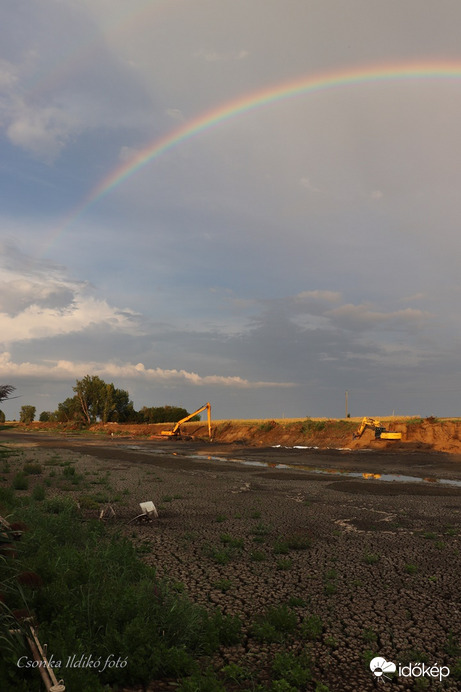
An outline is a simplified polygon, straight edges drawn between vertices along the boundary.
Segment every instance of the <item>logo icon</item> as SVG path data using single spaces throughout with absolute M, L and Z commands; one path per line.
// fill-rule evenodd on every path
M 392 662 L 387 660 L 383 657 L 376 657 L 371 660 L 370 665 L 370 669 L 376 677 L 382 680 L 385 678 L 391 680 L 388 674 L 396 673 L 396 665 Z

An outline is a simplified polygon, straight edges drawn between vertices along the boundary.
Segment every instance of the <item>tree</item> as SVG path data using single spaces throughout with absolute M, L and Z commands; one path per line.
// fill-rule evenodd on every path
M 87 375 L 81 380 L 77 380 L 73 390 L 76 394 L 85 420 L 88 424 L 94 423 L 97 419 L 103 415 L 104 409 L 104 402 L 107 397 L 106 384 L 102 379 L 97 376 L 91 376 Z
M 20 413 L 20 422 L 28 424 L 34 421 L 36 412 L 36 407 L 29 405 L 22 405 Z
M 145 406 L 140 410 L 139 415 L 140 420 L 145 423 L 168 423 L 177 422 L 189 415 L 188 411 L 185 408 L 166 405 L 167 406 L 155 407 L 147 407 Z
M 99 377 L 86 375 L 82 380 L 77 380 L 73 391 L 76 392 L 76 398 L 79 404 L 81 412 L 86 423 L 90 424 L 95 422 L 99 419 L 104 423 L 111 421 L 125 422 L 136 418 L 137 417 L 127 391 L 115 388 L 113 383 L 108 384 Z
M 10 394 L 14 391 L 15 391 L 15 387 L 11 385 L 0 385 L 0 402 L 1 402 L 10 398 Z
M 1 424 L 5 423 L 6 419 L 5 414 L 4 412 L 0 410 L 0 422 Z
M 76 396 L 67 398 L 64 402 L 58 404 L 58 408 L 53 415 L 53 419 L 59 422 L 83 421 L 83 416 L 79 400 Z

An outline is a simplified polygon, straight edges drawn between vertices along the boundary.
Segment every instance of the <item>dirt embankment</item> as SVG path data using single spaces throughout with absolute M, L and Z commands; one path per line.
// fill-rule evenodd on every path
M 454 454 L 461 454 L 461 419 L 437 419 L 432 417 L 424 419 L 399 419 L 395 418 L 381 419 L 381 425 L 389 431 L 402 433 L 402 439 L 393 441 L 376 439 L 373 429 L 366 429 L 359 439 L 353 439 L 360 424 L 360 419 L 304 419 L 289 421 L 282 420 L 214 421 L 212 427 L 213 442 L 268 447 L 278 445 L 290 447 L 299 446 L 341 449 L 339 448 L 359 449 L 368 448 L 399 452 L 421 450 Z M 173 428 L 173 424 L 164 424 L 136 425 L 110 423 L 93 425 L 90 429 L 93 433 L 118 437 L 131 437 L 154 438 L 160 435 L 162 430 Z M 206 422 L 188 422 L 181 427 L 182 435 L 198 439 L 208 439 L 208 430 Z M 57 423 L 37 423 L 27 426 L 28 430 L 49 430 L 57 431 Z M 75 430 L 75 426 L 63 424 L 59 429 L 64 432 Z

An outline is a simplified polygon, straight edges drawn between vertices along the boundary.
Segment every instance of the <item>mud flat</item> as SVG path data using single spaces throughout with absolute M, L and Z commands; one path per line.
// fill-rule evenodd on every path
M 432 681 L 400 676 L 388 683 L 389 689 L 461 689 L 461 608 L 459 590 L 461 535 L 461 466 L 456 456 L 423 449 L 380 450 L 304 449 L 285 447 L 249 447 L 239 444 L 101 438 L 60 437 L 2 432 L 0 442 L 22 453 L 11 457 L 11 474 L 27 460 L 38 460 L 46 470 L 49 459 L 70 462 L 84 478 L 103 474 L 109 485 L 115 518 L 106 520 L 121 528 L 138 547 L 143 558 L 200 604 L 242 617 L 244 635 L 241 645 L 223 648 L 209 663 L 217 673 L 232 662 L 252 674 L 246 683 L 226 682 L 226 690 L 252 689 L 269 681 L 275 653 L 285 650 L 295 655 L 308 650 L 312 658 L 312 676 L 334 692 L 375 690 L 377 681 L 367 666 L 370 659 L 378 655 L 398 664 L 427 663 L 451 668 L 443 687 Z M 269 609 L 283 606 L 295 614 L 296 628 L 271 641 L 256 625 Z M 64 490 L 56 486 L 47 490 L 80 500 L 84 516 L 99 516 L 100 505 L 86 509 L 81 499 L 93 495 L 91 486 Z M 139 502 L 153 500 L 160 516 L 150 524 L 127 523 L 139 513 Z M 174 681 L 153 681 L 151 690 L 174 689 Z M 314 681 L 301 689 L 316 690 Z

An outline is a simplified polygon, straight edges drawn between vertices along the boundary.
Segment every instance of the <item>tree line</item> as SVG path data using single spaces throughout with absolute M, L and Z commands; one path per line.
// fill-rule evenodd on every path
M 188 411 L 184 408 L 175 406 L 143 407 L 137 412 L 127 391 L 115 387 L 113 383 L 107 383 L 98 376 L 86 375 L 83 379 L 77 380 L 73 389 L 74 395 L 59 403 L 57 408 L 54 412 L 46 411 L 41 412 L 39 418 L 41 422 L 57 422 L 86 424 L 115 422 L 122 423 L 161 423 L 176 422 L 189 415 Z M 21 407 L 20 422 L 29 423 L 35 420 L 36 410 L 34 406 L 25 405 Z M 0 400 L 7 398 L 14 389 L 11 385 L 0 385 Z M 199 415 L 192 420 L 201 420 Z M 2 390 L 7 395 L 2 397 Z

